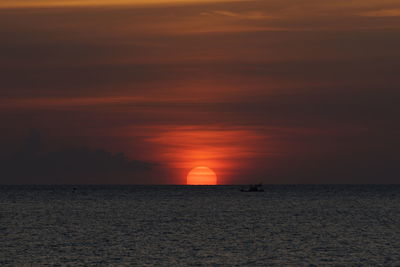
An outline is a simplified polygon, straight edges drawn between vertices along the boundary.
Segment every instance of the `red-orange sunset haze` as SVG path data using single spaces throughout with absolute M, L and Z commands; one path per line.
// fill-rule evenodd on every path
M 111 184 L 188 184 L 321 183 L 397 183 L 400 172 L 397 156 L 400 149 L 398 115 L 400 111 L 400 81 L 398 72 L 400 59 L 400 2 L 393 0 L 284 1 L 198 0 L 11 0 L 0 0 L 0 146 L 0 166 L 4 171 L 0 183 Z M 218 178 L 208 180 L 187 174 L 197 166 L 209 168 Z M 65 167 L 72 157 L 78 159 L 74 170 Z

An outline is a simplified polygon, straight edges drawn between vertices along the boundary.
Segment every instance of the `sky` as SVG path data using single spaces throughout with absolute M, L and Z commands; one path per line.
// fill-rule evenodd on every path
M 399 183 L 400 109 L 400 2 L 396 0 L 339 0 L 335 1 L 295 0 L 64 0 L 0 0 L 0 156 L 0 184 L 186 184 L 186 174 L 195 166 L 207 166 L 216 172 L 219 184 L 247 184 L 260 182 L 267 184 Z

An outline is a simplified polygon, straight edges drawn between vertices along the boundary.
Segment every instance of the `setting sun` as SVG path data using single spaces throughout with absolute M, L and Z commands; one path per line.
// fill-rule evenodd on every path
M 217 183 L 217 177 L 214 171 L 209 168 L 204 166 L 199 166 L 201 167 L 196 167 L 194 168 L 188 173 L 187 178 L 187 185 L 216 185 Z

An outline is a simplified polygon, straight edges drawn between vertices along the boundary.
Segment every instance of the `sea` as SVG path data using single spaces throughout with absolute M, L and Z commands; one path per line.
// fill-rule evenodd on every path
M 0 186 L 0 266 L 305 266 L 400 266 L 400 185 L 264 185 L 264 192 L 240 192 L 240 186 L 76 186 L 30 186 Z

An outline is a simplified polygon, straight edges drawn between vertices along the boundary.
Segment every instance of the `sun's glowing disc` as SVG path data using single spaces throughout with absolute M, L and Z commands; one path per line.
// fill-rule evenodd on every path
M 207 167 L 203 166 L 193 168 L 188 174 L 187 177 L 187 184 L 190 185 L 216 185 L 217 183 L 217 177 L 214 171 Z

